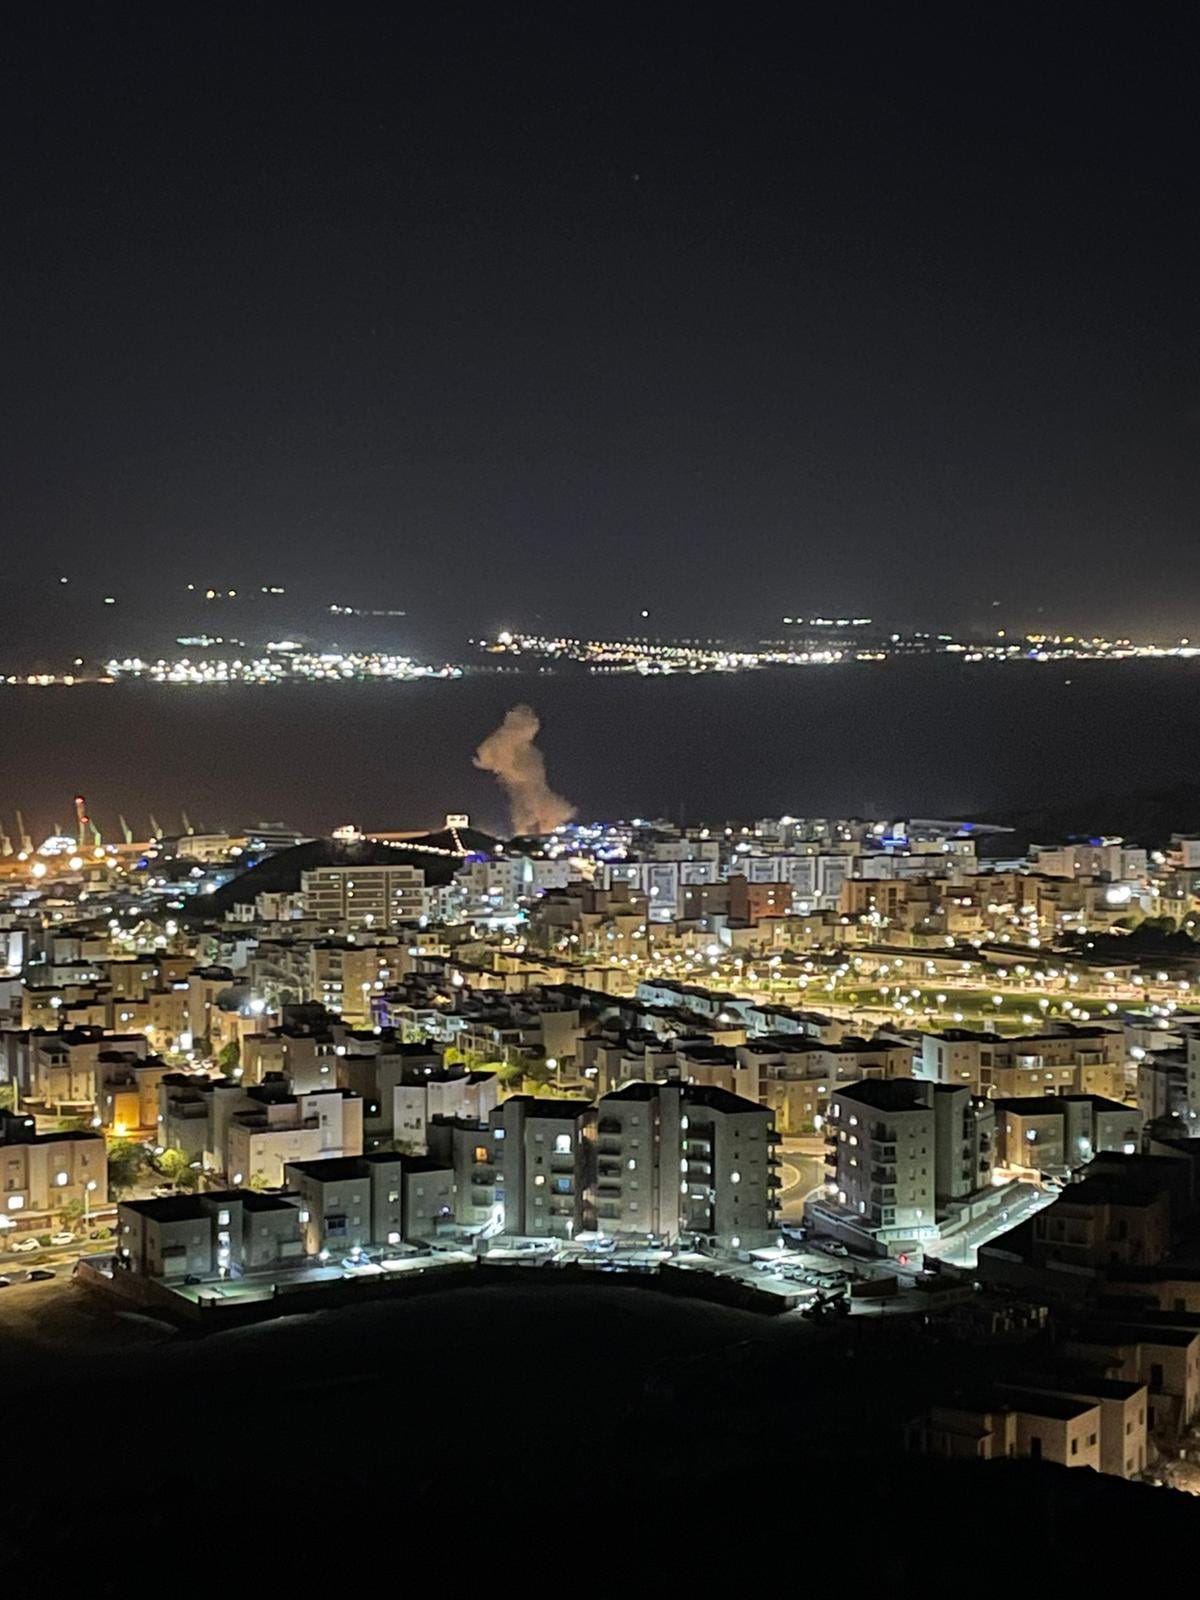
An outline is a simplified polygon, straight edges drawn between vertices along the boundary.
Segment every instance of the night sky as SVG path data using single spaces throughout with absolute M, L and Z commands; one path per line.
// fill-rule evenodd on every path
M 1200 581 L 1200 429 L 1197 37 L 1164 8 L 584 5 L 26 7 L 5 12 L 0 512 L 7 602 L 37 607 L 64 573 L 77 606 L 118 591 L 127 625 L 185 585 L 286 583 L 319 599 L 366 599 L 457 627 L 639 628 L 643 606 L 661 628 L 770 625 L 786 612 L 850 611 L 921 624 L 1188 625 Z

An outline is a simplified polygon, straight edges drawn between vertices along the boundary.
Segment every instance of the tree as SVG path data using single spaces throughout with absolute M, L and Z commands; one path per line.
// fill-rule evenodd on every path
M 217 1064 L 223 1072 L 229 1073 L 240 1064 L 240 1054 L 238 1042 L 231 1040 L 223 1046 L 217 1057 Z
M 0 1110 L 13 1110 L 15 1099 L 15 1086 L 11 1083 L 0 1084 Z
M 133 1188 L 147 1165 L 147 1151 L 145 1146 L 125 1139 L 111 1144 L 108 1151 L 108 1178 L 110 1192 L 114 1195 L 128 1191 Z
M 154 1164 L 157 1170 L 167 1181 L 179 1184 L 183 1172 L 190 1171 L 189 1163 L 181 1150 L 172 1147 L 164 1150 L 156 1159 Z

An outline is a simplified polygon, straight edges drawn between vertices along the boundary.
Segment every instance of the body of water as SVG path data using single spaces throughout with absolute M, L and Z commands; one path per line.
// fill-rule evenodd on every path
M 101 685 L 60 688 L 0 687 L 4 740 L 0 817 L 9 828 L 18 805 L 40 832 L 71 819 L 73 794 L 82 789 L 102 826 L 111 830 L 122 811 L 141 837 L 150 811 L 172 830 L 182 809 L 205 828 L 271 818 L 316 832 L 347 821 L 374 828 L 434 825 L 447 810 L 465 810 L 482 826 L 503 830 L 507 812 L 491 777 L 472 766 L 473 750 L 512 704 L 528 701 L 542 718 L 549 781 L 588 817 L 671 815 L 701 820 L 774 814 L 963 815 L 1187 780 L 1200 738 L 1200 663 L 1160 662 L 975 665 L 929 659 L 740 675 L 652 678 L 524 673 L 407 684 L 357 683 L 267 688 Z

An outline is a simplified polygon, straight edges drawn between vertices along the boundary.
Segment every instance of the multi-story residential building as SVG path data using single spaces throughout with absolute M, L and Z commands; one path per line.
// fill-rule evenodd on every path
M 593 1141 L 590 1133 L 594 1115 L 592 1103 L 581 1100 L 559 1100 L 520 1095 L 505 1100 L 491 1114 L 493 1141 L 501 1143 L 500 1166 L 506 1233 L 519 1236 L 568 1238 L 590 1225 L 585 1199 L 592 1172 Z
M 5 1227 L 22 1222 L 26 1217 L 56 1215 L 74 1201 L 88 1209 L 107 1204 L 108 1191 L 106 1142 L 101 1135 L 88 1132 L 37 1133 L 35 1119 L 25 1114 L 0 1114 L 0 1211 Z
M 300 1210 L 290 1199 L 235 1189 L 120 1203 L 118 1207 L 116 1260 L 119 1266 L 135 1275 L 170 1281 L 191 1277 L 204 1278 L 298 1263 L 304 1256 L 304 1245 Z
M 711 1146 L 705 1147 L 698 1129 L 695 1144 L 685 1156 L 684 1086 L 643 1081 L 632 1083 L 599 1099 L 596 1109 L 595 1169 L 591 1184 L 595 1229 L 608 1235 L 648 1235 L 677 1240 L 686 1206 L 684 1190 L 691 1177 L 690 1169 L 684 1174 L 684 1162 L 704 1156 L 712 1163 Z
M 937 1405 L 906 1429 L 907 1448 L 916 1453 L 962 1460 L 988 1460 L 1014 1458 L 1053 1462 L 1059 1466 L 1101 1469 L 1101 1410 L 1097 1401 L 1060 1394 L 1003 1390 L 976 1400 L 965 1399 L 953 1405 Z
M 300 893 L 305 915 L 315 920 L 320 926 L 334 931 L 385 930 L 407 923 L 416 923 L 425 912 L 425 872 L 410 863 L 399 861 L 393 865 L 326 866 L 302 873 Z
M 684 1144 L 681 1159 L 681 1231 L 729 1248 L 753 1248 L 771 1240 L 777 1223 L 775 1148 L 778 1139 L 770 1109 L 718 1087 L 689 1084 L 684 1091 L 680 1124 Z
M 1109 1377 L 1144 1386 L 1147 1390 L 1147 1427 L 1161 1440 L 1175 1441 L 1195 1421 L 1200 1408 L 1200 1317 L 1189 1313 L 1140 1311 L 1129 1314 L 1114 1312 L 1085 1319 L 1071 1328 L 1062 1344 L 1063 1356 L 1085 1360 Z
M 145 1034 L 111 1034 L 98 1027 L 79 1027 L 56 1032 L 39 1028 L 26 1034 L 27 1048 L 19 1054 L 19 1070 L 23 1075 L 18 1080 L 22 1104 L 33 1104 L 55 1111 L 91 1112 L 95 1109 L 101 1058 L 144 1058 L 149 1052 Z
M 128 1136 L 148 1136 L 156 1131 L 159 1089 L 162 1079 L 170 1070 L 160 1057 L 145 1057 L 123 1052 L 101 1051 L 97 1057 L 94 1122 L 118 1138 Z
M 435 1117 L 468 1118 L 477 1121 L 488 1117 L 498 1102 L 499 1077 L 495 1072 L 469 1070 L 459 1067 L 411 1067 L 392 1088 L 391 1137 L 416 1153 L 426 1149 L 428 1124 Z
M 287 1184 L 297 1193 L 306 1251 L 309 1255 L 394 1246 L 406 1241 L 432 1239 L 455 1221 L 455 1182 L 453 1169 L 434 1159 L 377 1152 L 362 1156 L 290 1163 L 286 1170 Z
M 1057 1173 L 1088 1163 L 1098 1151 L 1116 1150 L 1132 1154 L 1139 1147 L 1143 1119 L 1139 1109 L 1098 1096 L 1072 1094 L 995 1100 L 998 1166 Z
M 218 1087 L 241 1094 L 237 1084 L 232 1079 L 208 1077 L 205 1073 L 165 1073 L 159 1081 L 156 1142 L 165 1148 L 178 1149 L 193 1166 L 203 1166 L 206 1152 L 211 1150 L 210 1131 L 213 1122 L 212 1099 Z M 215 1166 L 215 1159 L 208 1164 Z
M 325 938 L 311 942 L 307 948 L 309 969 L 306 978 L 306 992 L 350 1026 L 363 1027 L 371 1023 L 373 997 L 389 983 L 398 969 L 399 945 L 396 940 L 362 942 L 358 939 Z
M 184 1037 L 188 1044 L 208 1038 L 212 1024 L 212 1014 L 220 995 L 235 983 L 235 975 L 228 966 L 209 966 L 195 969 L 187 974 L 187 1029 Z
M 851 1083 L 877 1077 L 911 1077 L 914 1051 L 911 1043 L 885 1034 L 868 1041 L 848 1035 L 838 1042 L 825 1042 L 792 1033 L 753 1036 L 735 1050 L 739 1058 L 756 1060 L 760 1072 L 759 1098 L 774 1111 L 778 1130 L 785 1135 L 819 1131 L 827 1117 L 831 1095 L 839 1083 Z
M 1116 1099 L 1123 1094 L 1125 1050 L 1122 1029 L 1061 1024 L 1044 1033 L 1009 1037 L 955 1028 L 940 1034 L 923 1033 L 915 1075 L 932 1082 L 967 1085 L 974 1094 L 1012 1098 L 1052 1093 L 1094 1094 Z
M 827 1189 L 840 1208 L 861 1219 L 862 1226 L 884 1239 L 915 1240 L 936 1235 L 935 1115 L 930 1088 L 912 1079 L 867 1081 L 840 1089 L 833 1095 L 827 1139 Z
M 1067 1186 L 1052 1204 L 1034 1215 L 1032 1260 L 1036 1266 L 1056 1265 L 1099 1272 L 1111 1266 L 1151 1265 L 1163 1261 L 1169 1253 L 1171 1238 L 1170 1199 L 1168 1193 L 1153 1182 L 1106 1176 L 1086 1177 Z
M 297 1094 L 283 1094 L 275 1084 L 251 1086 L 226 1121 L 222 1169 L 236 1186 L 249 1183 L 275 1188 L 283 1183 L 285 1166 L 309 1159 L 361 1156 L 363 1148 L 362 1100 L 347 1090 L 332 1088 Z
M 1145 1122 L 1163 1122 L 1175 1119 L 1192 1130 L 1191 1105 L 1189 1098 L 1193 1085 L 1189 1056 L 1191 1045 L 1145 1053 L 1137 1062 L 1136 1075 L 1138 1108 Z
M 497 1229 L 503 1222 L 502 1208 L 497 1198 L 500 1142 L 494 1139 L 491 1121 L 465 1117 L 436 1116 L 430 1120 L 425 1131 L 429 1155 L 439 1166 L 453 1170 L 455 1190 L 455 1221 L 462 1227 Z
M 937 1237 L 940 1223 L 952 1224 L 993 1193 L 994 1107 L 964 1085 L 932 1085 L 912 1078 L 869 1080 L 834 1092 L 827 1131 L 827 1199 L 818 1208 L 893 1253 L 903 1253 L 925 1239 Z

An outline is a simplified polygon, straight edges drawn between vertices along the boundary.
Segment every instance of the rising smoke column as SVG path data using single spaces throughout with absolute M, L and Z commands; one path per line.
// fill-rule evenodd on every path
M 508 710 L 501 725 L 481 743 L 474 758 L 475 767 L 494 773 L 509 797 L 512 826 L 516 834 L 545 834 L 575 816 L 575 807 L 547 786 L 544 757 L 534 744 L 541 723 L 531 706 L 522 704 Z

